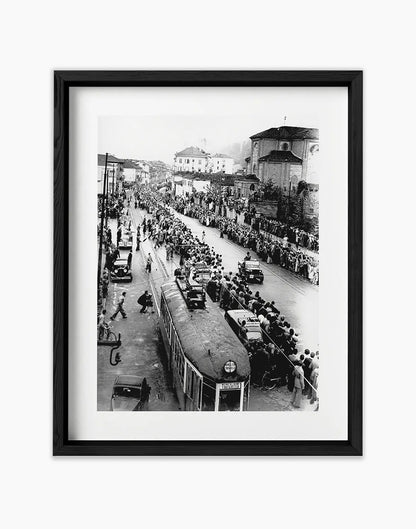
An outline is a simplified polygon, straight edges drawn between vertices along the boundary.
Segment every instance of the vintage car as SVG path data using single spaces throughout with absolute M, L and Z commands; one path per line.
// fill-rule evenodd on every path
M 211 277 L 211 268 L 204 262 L 197 262 L 191 269 L 191 276 L 193 280 L 203 285 L 207 284 Z
M 206 304 L 206 294 L 203 286 L 198 283 L 194 281 L 190 281 L 183 276 L 176 276 L 176 282 L 187 304 L 188 308 L 193 309 L 204 309 Z
M 250 282 L 257 282 L 262 284 L 264 279 L 264 275 L 261 268 L 258 260 L 245 260 L 238 263 L 239 272 L 245 281 Z
M 226 311 L 224 317 L 236 335 L 245 343 L 246 339 L 249 343 L 263 343 L 263 335 L 259 320 L 253 312 L 245 309 L 238 309 Z M 244 326 L 246 331 L 242 331 L 242 321 L 246 322 Z
M 128 266 L 128 262 L 126 258 L 118 258 L 115 262 L 111 271 L 110 276 L 112 282 L 131 282 L 133 277 L 132 278 L 132 273 L 130 267 Z
M 138 376 L 130 375 L 118 375 L 114 381 L 111 402 L 111 411 L 141 411 L 148 402 L 151 389 L 147 383 L 146 378 L 142 378 Z
M 131 250 L 133 247 L 133 235 L 132 231 L 124 229 L 119 243 L 118 248 L 121 249 Z

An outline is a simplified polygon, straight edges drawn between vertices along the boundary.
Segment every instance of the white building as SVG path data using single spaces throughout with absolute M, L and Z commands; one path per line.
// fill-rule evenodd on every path
M 208 176 L 201 175 L 189 174 L 185 174 L 180 176 L 175 174 L 174 179 L 174 188 L 175 196 L 190 196 L 194 192 L 207 192 L 211 187 L 211 182 Z
M 209 172 L 216 173 L 233 174 L 234 162 L 233 158 L 225 154 L 217 153 L 210 156 L 209 167 Z
M 137 169 L 137 165 L 133 162 L 129 160 L 124 160 L 123 172 L 124 180 L 125 182 L 130 183 L 135 183 L 136 181 Z
M 177 172 L 202 173 L 216 173 L 233 174 L 234 170 L 234 159 L 226 154 L 218 153 L 213 155 L 197 147 L 192 146 L 174 154 L 174 170 Z
M 174 161 L 174 170 L 178 172 L 208 172 L 209 154 L 203 150 L 196 147 L 192 146 L 176 153 L 175 152 Z
M 136 177 L 137 181 L 141 184 L 149 184 L 150 180 L 150 169 L 148 164 L 144 162 L 138 161 L 136 163 Z

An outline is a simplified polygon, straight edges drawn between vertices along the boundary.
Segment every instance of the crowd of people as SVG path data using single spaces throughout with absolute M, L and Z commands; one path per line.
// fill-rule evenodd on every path
M 287 238 L 289 242 L 293 244 L 297 247 L 302 247 L 317 252 L 319 251 L 319 241 L 318 237 L 310 233 L 295 227 L 291 227 L 284 223 L 274 219 L 268 219 L 264 217 L 260 217 L 259 224 L 260 229 L 271 234 L 283 239 Z M 245 217 L 245 222 L 250 223 L 252 219 L 249 213 Z
M 314 284 L 319 285 L 319 264 L 316 258 L 309 252 L 303 249 L 295 243 L 291 243 L 286 235 L 281 240 L 269 233 L 263 233 L 255 229 L 250 225 L 216 214 L 211 210 L 207 209 L 185 197 L 177 197 L 171 204 L 174 209 L 183 214 L 197 219 L 204 225 L 217 228 L 220 232 L 220 238 L 226 235 L 228 239 L 256 252 L 263 261 L 276 264 L 308 280 Z M 272 227 L 278 230 L 278 223 Z M 290 231 L 292 238 L 294 232 Z
M 253 383 L 262 386 L 266 376 L 276 381 L 278 385 L 287 385 L 288 390 L 292 392 L 292 405 L 299 408 L 303 394 L 313 404 L 317 399 L 319 368 L 319 352 L 300 351 L 298 334 L 278 308 L 275 302 L 264 300 L 258 292 L 254 292 L 240 274 L 225 270 L 222 256 L 205 242 L 205 231 L 200 239 L 173 212 L 168 205 L 161 200 L 160 195 L 151 190 L 142 190 L 133 197 L 127 197 L 127 204 L 146 211 L 143 221 L 136 231 L 136 251 L 140 249 L 140 243 L 150 238 L 155 248 L 165 247 L 167 261 L 173 260 L 175 254 L 179 255 L 179 268 L 175 271 L 188 278 L 195 273 L 196 268 L 202 265 L 208 268 L 209 274 L 205 285 L 207 294 L 225 310 L 246 309 L 255 314 L 259 320 L 264 340 L 258 342 L 245 339 L 243 325 L 240 337 L 249 352 Z M 276 262 L 282 266 L 302 274 L 311 281 L 309 260 L 305 271 L 304 256 L 299 248 L 269 240 L 246 224 L 239 224 L 232 220 L 215 214 L 187 201 L 181 199 L 169 204 L 182 213 L 199 219 L 202 224 L 220 229 L 220 238 L 224 236 L 256 252 L 260 257 L 269 262 Z M 109 273 L 119 254 L 118 246 L 124 230 L 131 231 L 131 220 L 124 206 L 125 197 L 117 203 L 117 241 L 113 242 L 111 229 L 105 230 L 104 236 L 106 259 L 101 284 L 103 303 L 98 319 L 98 339 L 108 338 L 110 328 L 109 323 L 106 319 L 105 300 L 108 294 Z M 125 290 L 119 297 L 115 311 L 110 318 L 110 322 L 120 314 L 124 318 L 128 317 L 124 309 Z M 142 308 L 139 313 L 144 313 L 152 303 L 151 295 L 146 291 L 137 299 Z M 152 258 L 149 252 L 146 261 L 146 272 L 151 273 Z M 252 259 L 248 251 L 245 259 Z
M 281 384 L 286 384 L 293 397 L 292 401 L 293 407 L 299 407 L 302 395 L 306 396 L 312 404 L 317 400 L 317 393 L 319 370 L 319 351 L 313 352 L 306 348 L 302 354 L 299 348 L 299 337 L 297 333 L 277 307 L 274 301 L 267 301 L 260 296 L 259 292 L 254 292 L 240 274 L 224 270 L 222 256 L 205 242 L 204 231 L 200 239 L 160 201 L 160 196 L 150 191 L 140 193 L 139 206 L 147 211 L 142 226 L 143 235 L 147 235 L 157 248 L 165 244 L 167 260 L 172 259 L 175 252 L 179 257 L 179 266 L 178 273 L 190 277 L 198 264 L 203 264 L 210 268 L 210 277 L 206 285 L 207 294 L 225 310 L 236 309 L 248 309 L 258 317 L 265 338 L 263 342 L 252 342 L 243 339 L 250 356 L 253 383 L 262 385 L 265 374 L 271 374 Z M 232 239 L 239 226 L 226 219 L 220 219 L 218 225 L 222 235 L 226 234 Z M 188 214 L 205 215 L 204 211 L 198 211 L 187 203 L 186 210 Z M 250 237 L 255 236 L 247 232 L 246 240 L 239 242 L 250 249 Z M 176 203 L 176 207 L 186 207 L 183 202 L 181 206 Z M 245 259 L 252 258 L 249 251 Z

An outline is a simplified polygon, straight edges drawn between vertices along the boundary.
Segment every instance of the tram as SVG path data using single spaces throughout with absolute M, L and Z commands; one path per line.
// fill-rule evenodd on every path
M 249 399 L 250 363 L 247 351 L 225 321 L 218 307 L 207 298 L 205 308 L 192 310 L 188 306 L 178 284 L 172 281 L 161 286 L 161 296 L 160 327 L 168 359 L 168 366 L 173 378 L 173 382 L 181 409 L 188 411 L 244 411 L 248 409 Z

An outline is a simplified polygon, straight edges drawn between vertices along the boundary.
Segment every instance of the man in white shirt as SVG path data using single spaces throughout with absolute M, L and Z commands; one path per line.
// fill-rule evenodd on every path
M 125 301 L 126 291 L 123 291 L 118 301 L 117 308 L 116 312 L 112 315 L 110 319 L 113 320 L 114 320 L 119 312 L 122 314 L 123 319 L 126 319 L 127 317 L 126 313 L 123 306 Z

